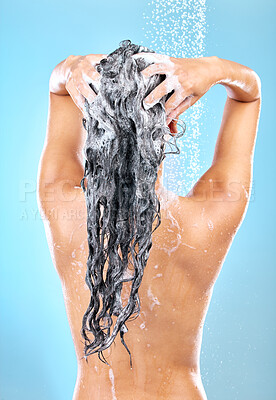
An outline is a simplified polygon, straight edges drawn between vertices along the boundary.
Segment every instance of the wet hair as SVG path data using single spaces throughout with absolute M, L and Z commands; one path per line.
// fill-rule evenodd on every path
M 160 83 L 166 78 L 162 75 L 155 75 L 146 79 L 142 76 L 141 71 L 152 63 L 142 58 L 131 58 L 134 54 L 144 52 L 154 52 L 145 47 L 133 44 L 128 40 L 120 42 L 120 47 L 99 62 L 96 67 L 101 76 L 99 89 L 90 84 L 91 88 L 98 94 L 92 103 L 85 102 L 87 113 L 83 119 L 83 124 L 87 132 L 87 137 L 84 149 L 85 161 L 85 170 L 81 184 L 85 195 L 87 210 L 87 226 L 89 253 L 87 262 L 86 281 L 91 293 L 90 301 L 82 321 L 81 334 L 84 340 L 84 359 L 97 352 L 100 360 L 109 365 L 102 352 L 111 345 L 118 333 L 130 357 L 130 365 L 132 366 L 131 354 L 124 340 L 124 335 L 128 330 L 126 322 L 136 318 L 140 311 L 139 289 L 152 245 L 152 234 L 161 223 L 160 204 L 155 189 L 155 185 L 159 166 L 168 153 L 180 153 L 176 143 L 176 138 L 184 134 L 172 135 L 167 125 L 164 104 L 169 95 L 165 96 L 151 108 L 145 109 L 143 105 L 143 99 Z M 128 301 L 122 301 L 122 289 L 129 282 Z M 165 152 L 165 143 L 173 147 L 173 151 Z M 164 134 L 169 134 L 174 142 L 165 141 Z

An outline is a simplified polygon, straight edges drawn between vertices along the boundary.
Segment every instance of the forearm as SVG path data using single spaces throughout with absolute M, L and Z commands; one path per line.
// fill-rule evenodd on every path
M 261 84 L 260 79 L 256 72 L 248 67 L 232 61 L 223 59 L 216 57 L 211 57 L 213 65 L 214 74 L 215 78 L 214 77 L 215 84 L 219 84 L 223 85 L 226 89 L 228 97 L 234 100 L 242 102 L 251 102 L 256 100 L 261 97 Z
M 85 142 L 86 134 L 82 121 L 85 110 L 84 104 L 85 98 L 90 102 L 94 99 L 95 94 L 86 80 L 93 82 L 99 79 L 99 74 L 93 66 L 102 59 L 103 55 L 75 56 L 71 55 L 57 65 L 52 72 L 49 83 L 49 109 L 46 139 L 41 164 L 41 172 L 40 176 L 42 181 L 56 181 L 68 177 L 79 182 L 83 174 L 83 147 Z
M 229 184 L 244 182 L 246 186 L 250 187 L 252 178 L 252 171 L 254 151 L 261 107 L 261 82 L 259 76 L 251 69 L 243 65 L 232 61 L 221 59 L 215 57 L 213 70 L 215 83 L 225 86 L 227 93 L 227 97 L 215 149 L 212 165 L 212 173 L 216 179 L 220 180 Z

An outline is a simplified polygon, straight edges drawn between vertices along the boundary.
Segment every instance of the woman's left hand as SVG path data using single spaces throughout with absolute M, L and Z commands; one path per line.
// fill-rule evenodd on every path
M 162 97 L 173 91 L 173 93 L 166 102 L 165 106 L 167 117 L 167 124 L 171 127 L 171 122 L 190 107 L 202 97 L 213 85 L 217 83 L 216 79 L 217 57 L 183 58 L 176 58 L 154 53 L 139 53 L 132 56 L 135 58 L 144 58 L 145 60 L 153 63 L 141 72 L 146 79 L 156 74 L 166 75 L 166 79 L 155 88 L 144 100 L 145 108 L 148 108 L 159 102 Z

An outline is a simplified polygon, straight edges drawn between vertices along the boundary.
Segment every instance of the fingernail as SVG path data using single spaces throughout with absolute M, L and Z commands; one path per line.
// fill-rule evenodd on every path
M 153 105 L 153 104 L 148 103 L 144 101 L 143 102 L 144 108 L 147 110 L 151 108 Z

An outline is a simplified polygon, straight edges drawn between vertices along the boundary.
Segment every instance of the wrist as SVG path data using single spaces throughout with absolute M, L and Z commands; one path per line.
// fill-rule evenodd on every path
M 211 87 L 219 83 L 223 79 L 224 73 L 224 68 L 223 64 L 222 59 L 216 56 L 211 56 L 206 58 L 209 65 L 209 70 L 211 86 L 209 87 Z
M 260 79 L 256 72 L 250 68 L 236 62 L 224 59 L 217 58 L 218 72 L 218 78 L 216 83 L 220 84 L 224 86 L 227 92 L 228 97 L 238 101 L 247 102 L 255 101 L 260 98 L 261 88 Z

